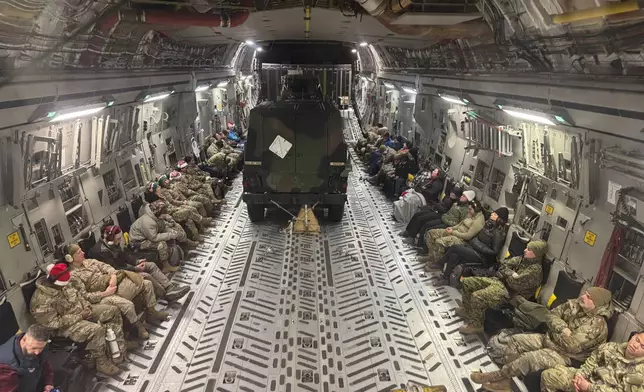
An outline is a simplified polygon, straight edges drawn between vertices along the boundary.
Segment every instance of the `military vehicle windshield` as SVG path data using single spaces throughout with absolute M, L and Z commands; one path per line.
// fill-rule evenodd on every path
M 284 100 L 322 100 L 322 94 L 320 90 L 319 80 L 316 76 L 288 75 L 286 78 L 282 88 L 281 99 Z

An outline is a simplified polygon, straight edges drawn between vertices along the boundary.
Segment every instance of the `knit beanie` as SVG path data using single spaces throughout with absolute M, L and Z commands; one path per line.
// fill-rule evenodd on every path
M 612 293 L 608 290 L 604 288 L 598 287 L 592 287 L 586 290 L 590 296 L 596 308 L 601 307 L 607 305 L 611 302 L 612 297 Z
M 459 197 L 463 194 L 463 190 L 460 187 L 456 186 L 450 191 L 450 192 L 454 194 L 457 198 L 461 198 Z
M 117 225 L 113 225 L 115 226 L 107 226 L 104 228 L 103 235 L 105 239 L 109 241 L 113 241 L 116 235 L 122 232 L 121 228 Z
M 177 163 L 177 168 L 180 169 L 186 168 L 188 165 L 188 163 L 182 160 Z
M 471 201 L 475 200 L 476 196 L 476 195 L 475 191 L 471 190 L 467 190 L 462 193 L 467 199 L 467 200 L 471 202 Z
M 508 222 L 509 216 L 509 211 L 507 208 L 503 207 L 501 207 L 494 211 L 495 214 L 505 222 Z
M 158 183 L 154 182 L 153 182 L 148 185 L 148 191 L 155 193 L 159 186 Z
M 160 175 L 157 180 L 157 184 L 160 186 L 162 186 L 165 181 L 168 180 L 168 176 L 164 174 L 162 175 Z
M 47 269 L 48 275 L 49 280 L 58 286 L 66 286 L 69 282 L 71 278 L 71 275 L 68 269 L 68 266 L 64 263 L 59 263 L 55 264 L 51 264 L 47 265 Z
M 540 241 L 532 241 L 527 244 L 527 248 L 531 250 L 535 255 L 537 259 L 541 259 L 545 256 L 547 248 L 547 243 L 544 241 L 538 240 Z
M 182 174 L 181 172 L 175 170 L 170 173 L 170 179 L 173 180 L 181 178 Z
M 73 256 L 81 249 L 79 245 L 77 244 L 72 244 L 67 247 L 65 256 L 65 260 L 70 263 L 73 261 Z

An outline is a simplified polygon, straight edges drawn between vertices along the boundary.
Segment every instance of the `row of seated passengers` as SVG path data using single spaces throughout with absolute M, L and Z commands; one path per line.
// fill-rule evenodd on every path
M 85 251 L 77 244 L 61 247 L 58 255 L 59 261 L 47 266 L 48 275 L 37 280 L 35 292 L 31 298 L 30 310 L 37 323 L 48 328 L 56 335 L 66 337 L 78 343 L 85 343 L 85 351 L 95 362 L 96 370 L 107 375 L 119 374 L 120 370 L 116 365 L 124 360 L 128 351 L 139 347 L 139 341 L 125 338 L 124 321 L 132 327 L 139 339 L 148 340 L 149 335 L 136 310 L 143 310 L 147 323 L 158 323 L 168 318 L 169 313 L 155 309 L 158 297 L 173 302 L 185 296 L 190 290 L 190 286 L 179 286 L 170 282 L 166 274 L 179 269 L 180 258 L 172 258 L 171 253 L 178 248 L 174 241 L 192 246 L 204 240 L 200 235 L 211 222 L 210 216 L 216 216 L 214 206 L 221 203 L 212 185 L 217 183 L 189 160 L 180 162 L 170 176 L 162 175 L 146 191 L 145 198 L 148 203 L 142 206 L 138 218 L 130 227 L 128 244 L 120 227 L 107 224 L 102 229 L 102 238 L 89 251 L 90 258 L 86 258 Z M 106 335 L 108 329 L 113 329 L 121 356 L 115 357 L 107 350 Z M 162 271 L 156 263 L 140 257 L 139 250 L 156 250 Z M 186 228 L 193 239 L 187 239 Z
M 487 276 L 461 277 L 462 304 L 455 313 L 467 322 L 459 331 L 464 334 L 481 333 L 486 310 L 507 301 L 526 310 L 544 326 L 541 333 L 522 333 L 516 330 L 505 330 L 490 339 L 489 351 L 495 362 L 501 366 L 500 370 L 487 373 L 472 372 L 471 378 L 487 391 L 511 391 L 511 378 L 545 370 L 541 375 L 541 390 L 545 392 L 562 391 L 644 391 L 644 333 L 634 334 L 628 343 L 608 343 L 608 321 L 614 312 L 610 291 L 600 287 L 590 287 L 577 299 L 571 300 L 551 310 L 539 304 L 529 302 L 524 298 L 531 298 L 543 279 L 543 261 L 547 245 L 544 241 L 533 241 L 528 243 L 523 255 L 498 262 L 497 257 L 505 241 L 509 209 L 502 207 L 491 213 L 486 221 L 474 191 L 454 187 L 443 200 L 431 199 L 412 217 L 404 231 L 400 233 L 408 244 L 418 244 L 419 252 L 428 254 L 420 259 L 427 263 L 425 269 L 429 271 L 442 270 L 445 281 L 454 267 L 461 263 L 478 263 L 490 269 L 481 269 Z M 418 192 L 428 193 L 426 189 L 443 188 L 443 178 L 437 169 L 424 177 L 421 173 L 412 186 Z M 570 366 L 582 364 L 578 369 Z

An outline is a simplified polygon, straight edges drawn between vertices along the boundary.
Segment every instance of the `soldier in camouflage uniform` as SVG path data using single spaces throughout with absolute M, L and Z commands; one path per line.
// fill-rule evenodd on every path
M 154 194 L 159 201 L 163 201 L 163 204 L 157 204 L 157 206 L 172 217 L 175 221 L 180 223 L 186 227 L 193 236 L 197 236 L 201 233 L 205 232 L 206 227 L 212 224 L 212 219 L 208 217 L 201 215 L 196 208 L 185 204 L 180 206 L 166 201 L 169 200 L 161 196 L 162 194 L 159 190 L 160 186 L 156 183 L 151 183 L 148 187 L 145 197 L 147 201 L 151 203 L 156 200 L 152 200 L 150 193 Z
M 176 240 L 179 236 L 178 232 L 172 230 L 168 230 L 164 221 L 158 218 L 166 204 L 161 200 L 157 200 L 148 204 L 144 204 L 139 210 L 139 218 L 131 225 L 129 234 L 130 242 L 142 250 L 155 249 L 158 253 L 159 258 L 163 265 L 163 273 L 178 271 L 178 268 L 169 265 L 170 251 L 167 241 Z M 146 200 L 148 198 L 149 192 L 146 192 Z M 152 192 L 152 196 L 156 197 Z
M 161 209 L 161 211 L 158 217 L 159 220 L 163 221 L 167 230 L 173 231 L 177 233 L 176 241 L 183 243 L 191 247 L 196 247 L 199 245 L 199 241 L 204 241 L 199 232 L 194 224 L 188 226 L 191 233 L 191 238 L 189 238 L 187 234 L 182 225 L 175 221 L 171 215 L 166 212 L 165 205 Z M 157 201 L 153 203 L 164 203 L 161 201 Z M 187 220 L 191 222 L 193 221 Z
M 208 213 L 205 207 L 202 203 L 195 200 L 188 200 L 182 193 L 170 186 L 170 178 L 165 174 L 158 177 L 156 182 L 158 186 L 156 189 L 157 196 L 164 200 L 167 204 L 171 204 L 177 207 L 194 209 L 199 214 L 205 218 L 208 214 Z
M 91 303 L 97 303 L 113 305 L 117 307 L 128 322 L 134 326 L 141 338 L 148 339 L 149 335 L 139 320 L 134 305 L 132 301 L 136 298 L 144 307 L 148 321 L 156 322 L 165 320 L 170 315 L 166 312 L 157 311 L 155 307 L 157 302 L 152 283 L 144 279 L 136 273 L 122 270 L 118 271 L 109 265 L 94 259 L 86 259 L 83 250 L 76 244 L 67 246 L 65 258 L 70 264 L 71 275 L 79 280 L 84 285 L 86 292 L 86 299 Z M 110 291 L 115 295 L 110 295 Z
M 191 201 L 196 201 L 202 204 L 205 208 L 208 215 L 212 215 L 214 207 L 213 203 L 211 199 L 194 191 L 190 189 L 186 186 L 185 179 L 180 171 L 175 170 L 170 173 L 169 177 L 170 181 L 170 187 L 181 194 L 186 198 Z
M 562 366 L 558 366 L 544 371 L 541 376 L 541 392 L 616 392 L 620 391 L 631 392 L 644 392 L 644 333 L 640 332 L 632 335 L 627 343 L 605 343 L 592 353 L 579 369 Z
M 235 171 L 239 163 L 241 158 L 240 154 L 236 153 L 233 149 L 224 142 L 224 140 L 218 140 L 211 144 L 207 151 L 208 161 L 207 161 L 209 165 L 214 166 L 215 162 L 210 160 L 218 153 L 223 153 L 225 156 L 226 164 L 229 171 Z
M 511 336 L 504 348 L 504 354 L 501 361 L 504 366 L 498 371 L 486 373 L 472 373 L 471 378 L 475 383 L 484 384 L 484 388 L 494 391 L 511 391 L 511 377 L 524 376 L 533 372 L 554 367 L 558 365 L 565 366 L 571 364 L 571 360 L 584 361 L 600 345 L 606 342 L 608 335 L 607 319 L 613 315 L 613 309 L 610 291 L 599 287 L 592 287 L 577 299 L 571 300 L 557 307 L 546 317 L 547 333 L 543 334 L 533 333 L 522 333 Z
M 494 307 L 512 295 L 517 294 L 530 299 L 541 283 L 543 271 L 542 266 L 542 261 L 546 253 L 547 245 L 545 241 L 531 241 L 526 247 L 524 255 L 501 261 L 497 277 L 467 277 L 462 279 L 463 307 L 456 309 L 456 314 L 466 320 L 467 324 L 458 330 L 463 334 L 482 333 L 485 310 L 489 308 Z
M 96 362 L 97 371 L 110 375 L 117 375 L 121 370 L 113 364 L 122 362 L 126 354 L 126 350 L 136 348 L 136 342 L 126 344 L 123 332 L 123 322 L 118 308 L 112 305 L 104 304 L 92 304 L 84 298 L 85 291 L 83 283 L 72 277 L 66 263 L 62 263 L 47 265 L 48 276 L 39 278 L 36 283 L 36 289 L 30 303 L 30 311 L 37 322 L 52 330 L 55 335 L 66 337 L 77 343 L 86 343 L 86 351 Z M 108 327 L 114 331 L 121 355 L 118 359 L 109 360 L 106 345 L 106 333 Z
M 481 210 L 482 208 L 478 202 L 470 202 L 468 208 L 468 216 L 462 221 L 455 226 L 444 229 L 433 229 L 426 232 L 425 241 L 428 250 L 428 254 L 425 258 L 419 259 L 427 263 L 425 267 L 426 272 L 437 268 L 442 269 L 441 260 L 447 248 L 451 246 L 463 244 L 478 235 L 485 225 L 485 219 Z
M 226 186 L 223 180 L 227 179 L 227 169 L 225 166 L 223 170 L 216 170 L 212 167 L 209 167 L 209 171 L 202 170 L 201 168 L 192 161 L 192 157 L 186 156 L 183 161 L 179 161 L 176 170 L 182 173 L 185 184 L 187 187 L 191 181 L 199 181 L 210 186 L 214 193 L 214 200 L 209 196 L 210 192 L 206 195 L 213 204 L 221 204 L 225 202 L 224 198 L 226 191 Z
M 196 173 L 194 169 L 189 166 L 187 162 L 183 161 L 179 161 L 177 165 L 177 170 L 181 172 L 185 177 L 185 185 L 190 189 L 199 193 L 200 194 L 205 196 L 215 204 L 221 204 L 223 201 L 217 199 L 212 188 L 213 179 L 203 171 Z

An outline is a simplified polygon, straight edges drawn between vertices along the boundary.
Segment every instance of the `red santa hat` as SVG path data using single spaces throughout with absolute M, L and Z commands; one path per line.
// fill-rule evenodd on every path
M 48 279 L 56 285 L 59 286 L 66 286 L 69 282 L 71 278 L 71 275 L 67 265 L 64 263 L 59 263 L 57 264 L 49 264 L 47 267 L 48 275 Z
M 189 165 L 183 160 L 182 160 L 177 163 L 177 168 L 182 169 L 187 167 Z

